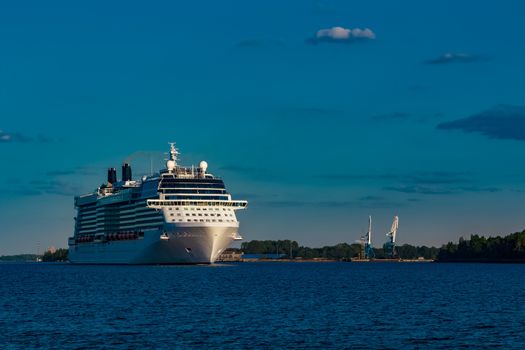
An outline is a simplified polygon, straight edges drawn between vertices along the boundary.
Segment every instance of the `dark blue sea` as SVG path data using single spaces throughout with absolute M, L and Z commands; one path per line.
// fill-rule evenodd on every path
M 256 349 L 288 348 L 293 349 L 419 349 L 484 348 L 525 349 L 525 265 L 494 264 L 368 263 L 246 263 L 204 266 L 75 266 L 67 264 L 25 263 L 0 263 L 0 349 L 52 348 L 57 349 L 189 349 L 193 348 Z

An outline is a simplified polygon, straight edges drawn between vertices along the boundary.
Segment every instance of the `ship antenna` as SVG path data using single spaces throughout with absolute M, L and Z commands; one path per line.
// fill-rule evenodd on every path
M 175 146 L 175 142 L 171 142 L 169 143 L 170 147 L 170 159 L 176 162 L 177 162 L 178 155 L 180 154 L 178 150 Z
M 179 153 L 176 147 L 175 146 L 175 142 L 169 142 L 170 148 L 170 157 L 168 161 L 167 162 L 167 168 L 170 173 L 177 167 L 177 160 Z
M 153 175 L 153 162 L 151 154 L 150 155 L 150 176 Z

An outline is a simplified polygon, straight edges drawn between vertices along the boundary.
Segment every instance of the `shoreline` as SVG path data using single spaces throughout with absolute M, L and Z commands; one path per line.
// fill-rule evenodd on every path
M 345 260 L 331 259 L 315 258 L 313 259 L 248 259 L 230 260 L 216 261 L 216 263 L 233 263 L 231 262 L 240 263 L 244 262 L 267 263 L 285 262 L 300 263 L 328 263 L 332 262 L 359 263 L 426 263 L 435 262 L 435 260 L 429 259 L 369 259 L 351 259 Z

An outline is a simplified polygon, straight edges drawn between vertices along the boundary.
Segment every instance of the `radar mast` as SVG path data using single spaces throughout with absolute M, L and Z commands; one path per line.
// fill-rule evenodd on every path
M 177 162 L 178 158 L 179 153 L 180 154 L 178 150 L 175 146 L 175 142 L 171 142 L 169 143 L 170 147 L 170 160 L 172 160 L 175 162 Z
M 175 146 L 175 142 L 169 142 L 170 148 L 170 157 L 166 164 L 168 170 L 171 174 L 174 171 L 177 166 L 177 162 L 179 153 L 178 149 Z

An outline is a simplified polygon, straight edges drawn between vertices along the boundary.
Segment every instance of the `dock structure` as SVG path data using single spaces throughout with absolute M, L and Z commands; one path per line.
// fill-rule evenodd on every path
M 368 228 L 367 233 L 361 237 L 360 242 L 361 240 L 362 249 L 358 258 L 353 258 L 349 261 L 356 262 L 432 262 L 433 260 L 429 259 L 425 259 L 421 257 L 417 259 L 401 259 L 398 253 L 396 243 L 397 233 L 399 226 L 399 217 L 395 215 L 390 230 L 386 235 L 389 239 L 384 243 L 383 248 L 385 258 L 376 259 L 375 252 L 372 243 L 372 219 L 369 215 Z
M 350 259 L 350 262 L 361 263 L 373 262 L 380 263 L 428 263 L 436 261 L 432 259 L 426 259 L 422 257 L 415 259 L 404 259 L 396 258 L 392 259 L 388 258 L 384 259 L 370 259 L 354 258 Z
M 398 216 L 394 216 L 393 222 L 390 231 L 385 235 L 388 237 L 388 241 L 383 245 L 383 248 L 385 253 L 390 259 L 394 259 L 398 256 L 396 246 L 396 238 L 397 232 L 399 225 L 399 220 Z
M 368 229 L 366 233 L 367 234 L 362 235 L 359 240 L 361 245 L 361 250 L 359 254 L 359 259 L 367 260 L 368 259 L 374 259 L 375 257 L 375 252 L 372 243 L 372 220 L 371 216 L 369 216 L 368 223 Z
M 371 216 L 369 216 L 368 225 L 368 230 L 365 236 L 361 238 L 364 243 L 364 255 L 365 259 L 371 259 L 375 258 L 375 253 L 373 248 L 371 239 L 372 233 L 372 220 Z

